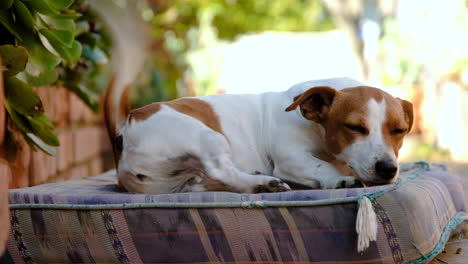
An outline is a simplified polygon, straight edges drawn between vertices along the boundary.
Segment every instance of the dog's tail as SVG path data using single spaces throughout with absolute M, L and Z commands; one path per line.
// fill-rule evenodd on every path
M 99 13 L 109 28 L 113 41 L 112 61 L 113 73 L 112 79 L 107 89 L 104 100 L 104 113 L 107 131 L 111 142 L 114 155 L 115 164 L 117 169 L 123 145 L 121 131 L 130 110 L 128 95 L 129 88 L 134 81 L 141 70 L 144 64 L 148 49 L 148 42 L 146 29 L 144 24 L 139 18 L 138 13 L 132 1 L 128 1 L 126 7 L 122 7 L 118 6 L 109 0 L 94 0 L 89 2 L 91 7 Z

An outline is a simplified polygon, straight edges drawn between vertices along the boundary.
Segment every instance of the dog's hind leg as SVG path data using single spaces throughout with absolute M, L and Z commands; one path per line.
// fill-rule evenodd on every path
M 254 175 L 243 172 L 236 168 L 231 159 L 231 153 L 229 145 L 225 138 L 222 134 L 213 131 L 201 132 L 201 144 L 203 151 L 198 154 L 203 165 L 207 178 L 198 180 L 199 184 L 193 186 L 199 189 L 202 185 L 206 191 L 215 191 L 223 188 L 228 191 L 233 191 L 245 193 L 272 192 L 281 192 L 291 190 L 289 186 L 281 180 L 275 177 L 264 175 Z M 189 191 L 195 191 L 193 189 Z

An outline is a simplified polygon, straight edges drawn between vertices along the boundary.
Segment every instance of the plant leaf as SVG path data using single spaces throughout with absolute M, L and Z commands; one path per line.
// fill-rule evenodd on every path
M 23 39 L 22 38 L 21 35 L 18 31 L 17 27 L 14 22 L 8 10 L 0 10 L 0 24 L 1 24 L 12 34 L 19 40 Z
M 2 59 L 2 64 L 8 69 L 2 73 L 6 76 L 13 76 L 20 72 L 24 71 L 28 60 L 28 54 L 25 48 L 20 46 L 16 47 L 12 45 L 2 45 L 0 48 L 0 56 Z
M 52 156 L 55 156 L 57 152 L 56 149 L 48 145 L 43 141 L 35 135 L 31 133 L 26 133 L 27 138 L 31 140 L 37 147 L 46 153 Z
M 63 19 L 76 19 L 82 17 L 82 14 L 74 11 L 75 10 L 63 10 L 69 12 L 57 14 L 53 16 L 54 18 Z
M 47 145 L 55 146 L 59 146 L 60 144 L 58 138 L 54 133 L 53 131 L 54 127 L 53 125 L 45 114 L 44 113 L 40 115 L 35 117 L 27 117 L 29 122 L 30 122 L 32 128 L 32 132 L 38 137 L 44 141 Z
M 18 127 L 24 133 L 25 137 L 29 144 L 33 144 L 45 152 L 50 155 L 56 155 L 56 149 L 47 144 L 44 140 L 33 134 L 33 129 L 34 125 L 30 121 L 28 118 L 15 111 L 11 105 L 9 100 L 7 98 L 5 101 L 5 107 L 10 117 Z M 57 136 L 50 131 L 54 127 L 43 113 L 34 121 L 36 128 L 35 134 L 37 130 L 42 132 L 39 133 L 49 141 L 55 145 L 59 144 Z M 43 133 L 41 129 L 45 129 Z
M 80 43 L 88 45 L 91 49 L 95 47 L 97 43 L 97 37 L 92 33 L 83 33 L 76 37 L 76 38 Z M 84 48 L 83 46 L 83 54 L 84 52 L 85 46 Z
M 1 0 L 0 3 L 0 10 L 4 10 L 8 9 L 12 6 L 13 2 L 13 0 Z
M 82 48 L 81 44 L 77 41 L 75 40 L 72 45 L 72 47 L 70 50 L 71 55 L 71 59 L 70 61 L 72 66 L 74 66 L 79 60 L 81 56 L 82 52 Z
M 63 45 L 67 47 L 67 48 L 71 48 L 73 43 L 74 37 L 72 32 L 67 30 L 58 30 L 42 29 L 38 31 L 45 37 L 46 37 L 50 44 L 55 48 L 55 45 Z
M 43 107 L 40 98 L 34 90 L 26 83 L 22 81 L 15 77 L 7 77 L 4 79 L 5 89 L 5 97 L 8 101 L 13 109 L 19 113 L 25 116 L 37 116 L 43 113 Z
M 22 80 L 26 81 L 28 83 L 33 87 L 44 86 L 52 84 L 56 82 L 58 78 L 58 74 L 57 70 L 53 69 L 49 69 L 51 70 L 45 70 L 39 73 L 39 75 L 34 75 L 27 72 L 20 73 L 18 77 Z
M 43 14 L 49 15 L 54 15 L 59 13 L 57 9 L 56 9 L 51 5 L 50 1 L 42 0 L 31 0 L 27 2 L 28 5 L 31 9 Z
M 33 69 L 36 71 L 51 69 L 60 63 L 60 58 L 56 56 L 46 49 L 42 44 L 40 40 L 36 35 L 31 32 L 27 31 L 22 31 L 23 40 L 18 43 L 23 46 L 28 50 L 29 56 L 29 62 L 26 69 L 28 71 L 28 67 Z M 34 75 L 38 75 L 38 73 L 34 74 Z
M 19 21 L 21 21 L 21 23 L 29 29 L 32 29 L 34 24 L 33 18 L 31 13 L 27 6 L 22 2 L 19 0 L 14 0 L 14 7 L 16 16 Z
M 92 49 L 87 45 L 83 45 L 83 49 L 82 56 L 87 59 L 96 64 L 106 64 L 108 61 L 108 59 L 106 55 L 100 48 L 96 47 Z
M 68 48 L 64 46 L 51 43 L 54 48 L 57 52 L 64 60 L 66 62 L 72 66 L 72 67 L 77 63 L 80 58 L 82 52 L 82 48 L 80 43 L 77 41 L 73 41 L 72 47 Z
M 46 23 L 48 28 L 50 29 L 65 30 L 73 32 L 75 32 L 76 27 L 74 22 L 73 19 L 63 18 L 57 18 L 56 16 L 52 17 L 44 15 L 39 14 L 40 18 Z
M 84 86 L 80 84 L 68 84 L 67 82 L 66 87 L 73 92 L 87 105 L 96 113 L 99 111 L 99 104 L 97 100 L 96 101 L 97 96 L 90 90 Z
M 3 102 L 5 102 L 5 107 L 10 117 L 18 127 L 19 128 L 24 132 L 26 133 L 28 132 L 32 132 L 31 127 L 27 119 L 28 118 L 26 118 L 14 110 L 7 99 Z
M 84 34 L 91 34 L 90 31 L 91 30 L 90 28 L 89 21 L 81 21 L 76 23 L 76 27 L 75 36 L 76 36 Z
M 73 0 L 50 0 L 48 1 L 50 6 L 58 10 L 62 10 L 67 8 L 75 1 Z

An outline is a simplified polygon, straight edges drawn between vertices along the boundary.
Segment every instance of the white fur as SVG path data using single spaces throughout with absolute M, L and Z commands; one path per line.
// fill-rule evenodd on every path
M 286 113 L 284 109 L 292 103 L 295 96 L 314 86 L 330 86 L 336 89 L 358 86 L 363 84 L 348 78 L 337 78 L 300 83 L 283 92 L 278 93 L 274 92 L 255 95 L 216 95 L 198 98 L 210 104 L 220 119 L 223 134 L 213 131 L 198 120 L 178 112 L 166 106 L 146 120 L 129 123 L 121 130 L 124 144 L 122 156 L 119 167 L 119 179 L 127 189 L 140 192 L 157 193 L 173 192 L 188 179 L 177 177 L 169 177 L 167 171 L 167 160 L 189 153 L 200 158 L 209 177 L 218 180 L 243 192 L 252 192 L 255 185 L 263 185 L 277 178 L 289 180 L 317 188 L 336 188 L 344 183 L 348 186 L 354 184 L 355 178 L 350 176 L 343 176 L 329 163 L 314 157 L 313 153 L 317 153 L 324 149 L 323 129 L 317 124 L 304 118 L 298 110 Z M 371 160 L 367 157 L 378 158 L 381 152 L 389 153 L 382 136 L 381 126 L 385 119 L 385 102 L 368 101 L 370 135 L 346 149 L 340 154 L 343 159 L 363 171 L 369 170 Z M 131 175 L 144 174 L 149 177 L 143 182 Z M 189 191 L 203 191 L 203 187 L 197 186 Z M 358 160 L 365 160 L 365 166 L 361 169 Z M 253 175 L 257 170 L 262 175 Z

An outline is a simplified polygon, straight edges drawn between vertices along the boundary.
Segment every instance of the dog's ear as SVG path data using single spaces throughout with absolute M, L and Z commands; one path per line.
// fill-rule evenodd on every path
M 403 108 L 405 116 L 405 121 L 406 121 L 408 125 L 408 129 L 407 132 L 410 132 L 411 129 L 413 124 L 414 117 L 413 110 L 413 106 L 411 102 L 398 98 L 397 98 L 400 102 Z
M 326 86 L 318 86 L 309 89 L 302 94 L 294 98 L 294 102 L 284 110 L 287 112 L 294 110 L 299 105 L 302 114 L 305 118 L 319 123 L 323 121 L 325 117 L 328 112 L 337 92 L 336 90 L 330 87 Z

